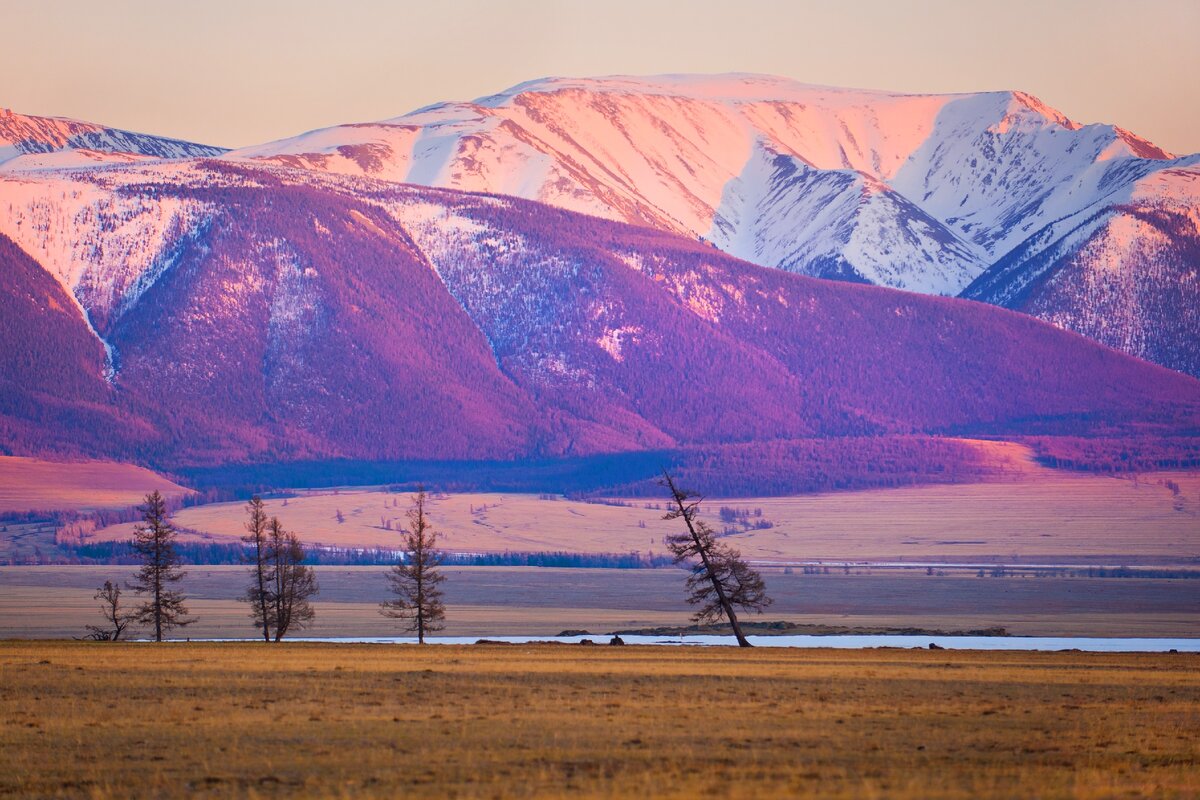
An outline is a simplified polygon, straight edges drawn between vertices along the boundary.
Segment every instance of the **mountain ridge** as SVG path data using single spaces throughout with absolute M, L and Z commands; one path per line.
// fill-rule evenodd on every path
M 103 348 L 92 346 L 85 388 L 56 397 L 52 424 L 44 395 L 19 382 L 6 384 L 4 428 L 23 451 L 60 447 L 71 434 L 94 453 L 172 467 L 328 458 L 505 460 L 683 448 L 706 449 L 763 443 L 818 437 L 856 437 L 888 448 L 896 436 L 1179 433 L 1200 426 L 1200 382 L 1128 357 L 1020 314 L 967 301 L 813 279 L 739 261 L 699 241 L 514 199 L 217 159 L 21 175 L 33 216 L 51 196 L 70 225 L 30 228 L 21 213 L 5 219 L 3 233 L 20 236 L 20 257 L 76 262 L 104 232 L 120 231 L 141 250 L 117 249 L 77 274 L 39 268 L 56 289 L 77 294 L 115 357 L 115 372 L 106 383 Z M 87 342 L 87 320 L 37 329 L 52 343 L 65 334 Z M 3 349 L 20 356 L 24 331 L 17 329 Z M 172 209 L 173 223 L 155 211 Z
M 133 132 L 100 124 L 63 117 L 50 117 L 19 114 L 10 109 L 0 107 L 0 170 L 13 170 L 81 166 L 85 167 L 105 163 L 121 163 L 144 158 L 151 159 L 213 157 L 226 153 L 229 149 L 195 143 L 173 138 Z

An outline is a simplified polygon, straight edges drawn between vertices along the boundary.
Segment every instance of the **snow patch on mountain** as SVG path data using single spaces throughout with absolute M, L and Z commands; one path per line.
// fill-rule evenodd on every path
M 1195 375 L 1200 374 L 1200 236 L 1200 165 L 1181 158 L 1178 165 L 1152 172 L 1092 207 L 1047 225 L 994 265 L 964 292 L 965 296 L 1025 312 L 1128 353 Z

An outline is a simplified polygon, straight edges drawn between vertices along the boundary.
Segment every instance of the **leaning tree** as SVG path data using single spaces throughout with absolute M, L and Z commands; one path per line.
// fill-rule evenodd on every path
M 381 604 L 381 614 L 407 621 L 406 631 L 416 631 L 419 643 L 424 644 L 425 634 L 443 629 L 445 612 L 440 585 L 445 578 L 438 570 L 443 556 L 436 546 L 436 535 L 425 511 L 426 495 L 422 487 L 418 487 L 418 492 L 413 498 L 413 504 L 408 513 L 409 529 L 404 535 L 404 553 L 387 575 L 394 598 Z
M 186 574 L 181 567 L 182 562 L 175 548 L 176 530 L 169 521 L 165 501 L 161 494 L 156 490 L 145 497 L 145 505 L 140 508 L 144 520 L 135 527 L 134 549 L 141 558 L 142 564 L 130 586 L 136 593 L 147 598 L 136 610 L 138 622 L 153 626 L 155 641 L 161 642 L 165 631 L 190 624 L 196 620 L 187 618 L 184 595 L 171 587 L 180 581 Z
M 715 623 L 723 617 L 727 619 L 740 647 L 752 646 L 743 633 L 734 608 L 759 613 L 771 603 L 760 575 L 743 560 L 739 551 L 726 543 L 718 541 L 715 533 L 699 516 L 701 496 L 681 489 L 669 473 L 664 470 L 662 483 L 670 493 L 672 506 L 663 519 L 670 520 L 682 519 L 687 529 L 667 537 L 666 544 L 677 564 L 686 565 L 690 570 L 686 585 L 689 603 L 699 607 L 693 618 L 700 623 Z

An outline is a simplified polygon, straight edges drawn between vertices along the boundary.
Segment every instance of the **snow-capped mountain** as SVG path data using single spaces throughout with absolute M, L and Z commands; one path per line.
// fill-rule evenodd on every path
M 1038 231 L 982 275 L 965 291 L 963 296 L 1013 308 L 1078 332 L 1107 345 L 1183 372 L 1200 374 L 1200 163 L 1157 170 L 1131 183 L 1125 190 L 1075 214 L 1059 219 Z
M 179 140 L 137 133 L 65 118 L 21 115 L 0 107 L 0 170 L 7 171 L 129 162 L 145 159 L 172 159 L 216 156 L 226 152 L 225 148 L 212 147 Z
M 734 75 L 538 79 L 472 102 L 439 104 L 383 122 L 340 126 L 229 153 L 229 159 L 251 159 L 324 171 L 522 197 L 581 212 L 705 239 L 734 256 L 799 273 L 873 283 L 932 294 L 955 295 L 1045 230 L 1154 189 L 1167 193 L 1152 201 L 1178 205 L 1173 182 L 1151 180 L 1153 175 L 1194 165 L 1117 126 L 1077 123 L 1028 94 L 1012 91 L 957 95 L 914 95 L 812 86 L 774 76 Z M 1068 315 L 1022 306 L 1045 319 L 1094 335 L 1097 326 L 1081 322 L 1083 316 L 1113 315 L 1102 341 L 1120 343 L 1155 337 L 1156 319 L 1138 319 L 1148 306 L 1129 306 L 1129 292 L 1106 294 L 1099 288 L 1078 300 L 1080 313 Z M 1128 351 L 1146 356 L 1172 347 L 1149 341 Z M 1163 257 L 1194 264 L 1167 244 Z
M 80 452 L 176 466 L 338 457 L 369 459 L 505 459 L 782 441 L 803 436 L 867 436 L 865 447 L 894 435 L 1050 433 L 1194 428 L 1200 418 L 1200 382 L 1107 349 L 1020 314 L 976 303 L 803 277 L 742 262 L 689 237 L 611 222 L 513 198 L 467 194 L 280 166 L 202 159 L 0 174 L 0 272 L 6 276 L 0 300 L 0 432 L 7 448 L 23 452 Z
M 230 153 L 229 158 L 267 159 L 279 163 L 427 185 L 520 196 L 572 210 L 712 240 L 738 257 L 807 274 L 824 274 L 837 261 L 847 276 L 930 293 L 954 294 L 987 266 L 957 235 L 926 215 L 910 228 L 911 204 L 870 201 L 932 131 L 946 96 L 913 96 L 809 86 L 770 76 L 731 75 L 534 81 L 471 103 L 445 103 L 380 123 L 337 127 Z M 889 228 L 874 241 L 849 240 L 855 222 L 839 220 L 832 230 L 808 228 L 817 238 L 797 236 L 795 219 L 803 226 L 817 201 L 804 190 L 823 179 L 810 171 L 838 173 L 823 177 L 855 217 L 861 206 L 871 206 L 873 220 Z M 935 257 L 912 274 L 897 274 L 889 267 L 905 255 L 887 248 L 894 243 Z M 758 225 L 760 206 L 767 206 L 777 224 Z M 822 263 L 812 267 L 803 254 L 820 254 Z M 791 167 L 777 168 L 778 158 L 790 159 Z

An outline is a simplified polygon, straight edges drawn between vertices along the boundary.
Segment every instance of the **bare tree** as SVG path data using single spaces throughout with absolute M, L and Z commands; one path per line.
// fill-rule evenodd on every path
M 247 510 L 249 517 L 245 525 L 248 534 L 241 540 L 251 547 L 252 568 L 250 585 L 242 599 L 251 605 L 251 616 L 256 626 L 261 627 L 265 642 L 270 640 L 270 586 L 274 580 L 269 562 L 268 521 L 263 502 L 259 496 L 255 494 L 248 503 Z
M 752 646 L 743 634 L 734 607 L 759 613 L 772 602 L 765 594 L 765 587 L 760 575 L 742 559 L 739 551 L 725 543 L 719 542 L 710 527 L 698 517 L 701 496 L 679 489 L 670 474 L 664 470 L 662 482 L 671 493 L 672 507 L 663 518 L 667 520 L 683 519 L 687 530 L 667 537 L 666 544 L 677 564 L 686 564 L 691 572 L 686 583 L 689 603 L 699 607 L 693 618 L 699 623 L 713 623 L 724 617 L 730 624 L 739 646 L 746 647 Z
M 418 487 L 418 492 L 413 498 L 413 505 L 407 513 L 410 528 L 404 535 L 404 548 L 406 552 L 387 574 L 394 599 L 381 604 L 381 613 L 385 616 L 409 621 L 406 630 L 417 632 L 419 643 L 424 643 L 425 634 L 443 629 L 445 612 L 440 585 L 445 579 L 437 569 L 442 562 L 442 554 L 436 548 L 436 535 L 425 512 L 426 495 L 422 487 Z
M 104 627 L 91 625 L 86 626 L 90 633 L 88 638 L 103 641 L 117 641 L 133 622 L 136 616 L 135 612 L 126 610 L 122 607 L 120 598 L 122 590 L 119 585 L 109 581 L 105 581 L 104 585 L 97 590 L 94 599 L 100 601 L 100 610 L 107 623 Z
M 136 526 L 133 547 L 142 559 L 142 565 L 136 574 L 130 587 L 139 595 L 149 595 L 136 612 L 138 621 L 153 626 L 155 641 L 162 642 L 164 631 L 190 624 L 196 620 L 187 618 L 184 594 L 170 588 L 187 574 L 181 568 L 181 562 L 174 546 L 176 531 L 169 521 L 164 499 L 157 490 L 145 497 L 145 504 L 141 509 L 144 521 Z
M 275 631 L 274 640 L 281 641 L 290 629 L 306 627 L 316 616 L 309 599 L 319 591 L 315 573 L 312 567 L 304 565 L 305 551 L 302 544 L 294 533 L 284 530 L 278 518 L 273 516 L 269 524 L 269 555 L 274 583 L 271 599 L 272 622 Z

